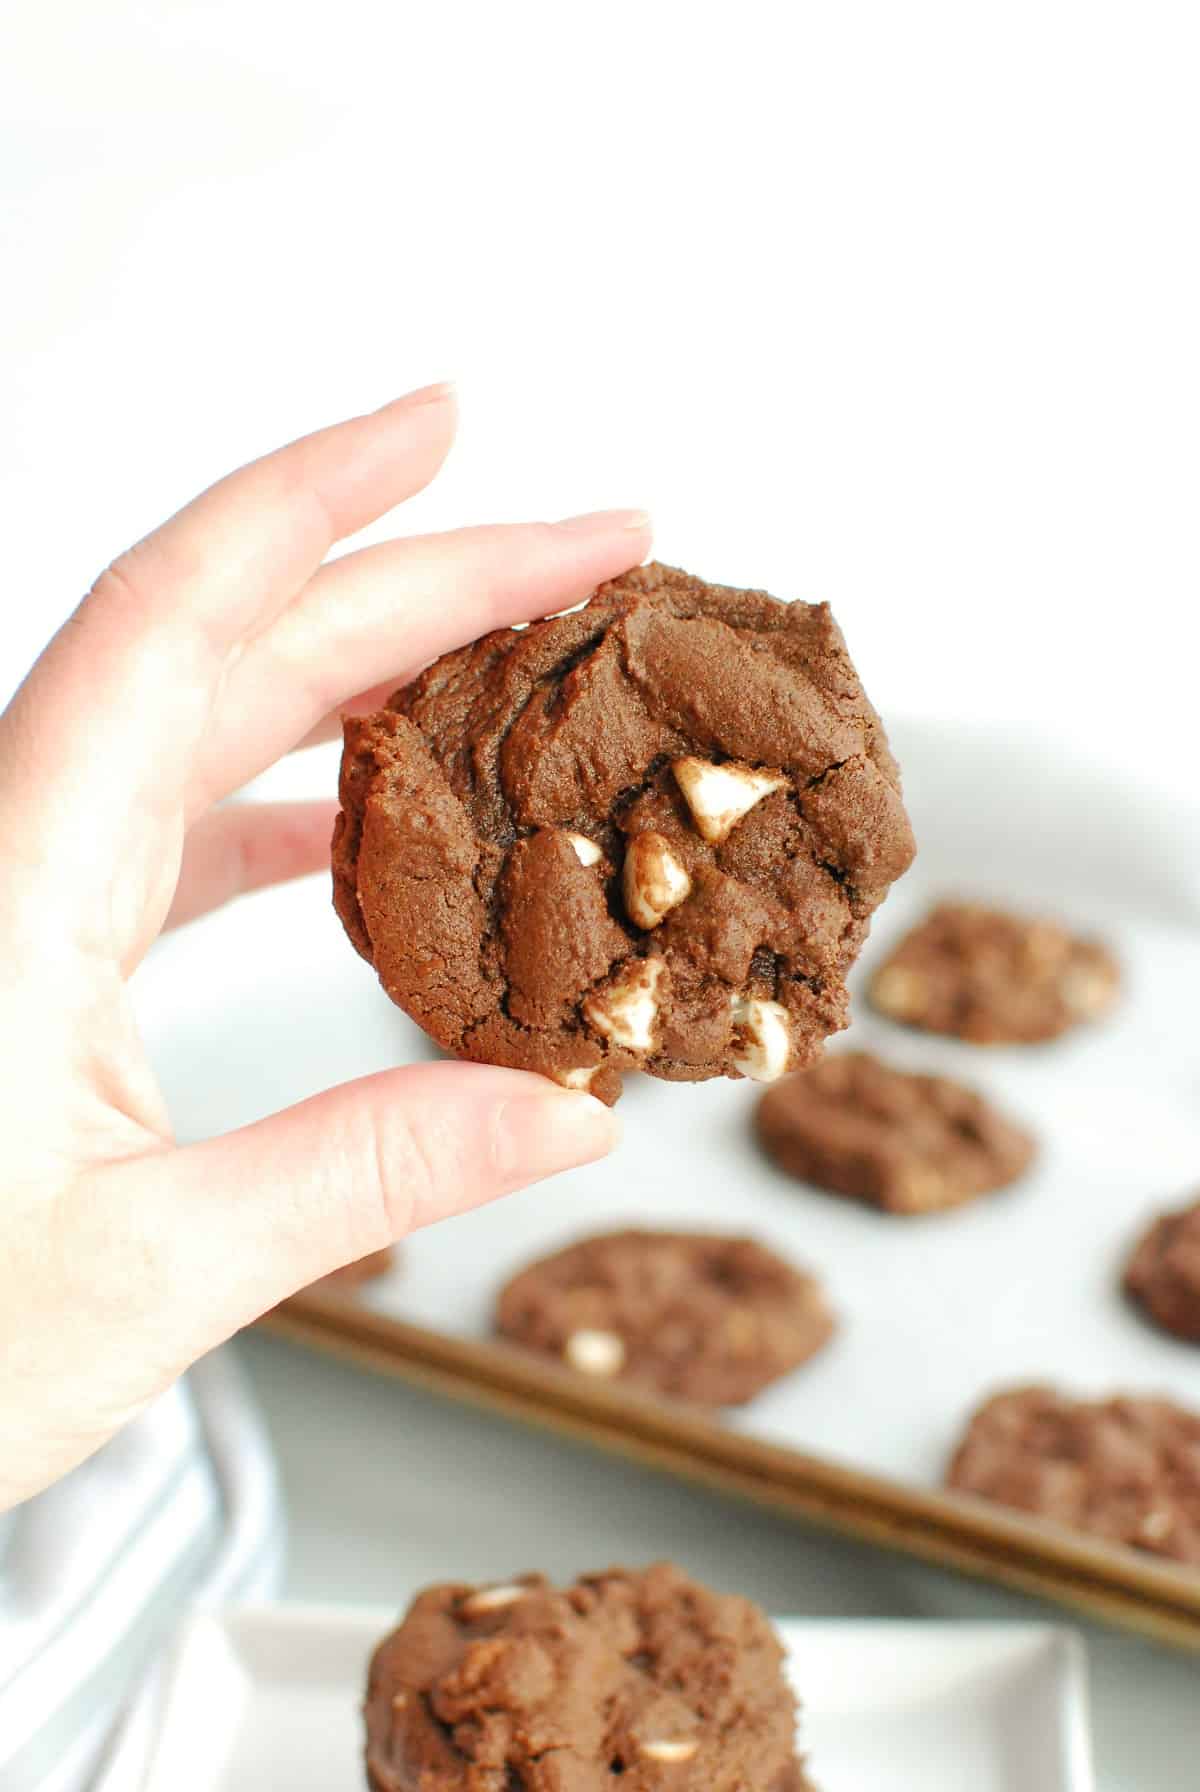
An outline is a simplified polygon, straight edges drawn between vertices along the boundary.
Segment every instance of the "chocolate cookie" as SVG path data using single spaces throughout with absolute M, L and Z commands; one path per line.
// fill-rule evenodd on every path
M 867 1053 L 842 1051 L 828 1057 L 810 1071 L 788 1078 L 765 1092 L 757 1107 L 757 1129 L 764 1147 L 781 1168 L 826 1190 L 860 1199 L 894 1214 L 914 1215 L 953 1207 L 1014 1182 L 1028 1168 L 1036 1150 L 1031 1136 L 1000 1114 L 979 1092 L 944 1077 L 895 1070 Z
M 722 1074 L 770 1079 L 817 1056 L 823 1038 L 846 1023 L 845 973 L 861 946 L 871 914 L 915 851 L 894 762 L 827 605 L 783 604 L 763 593 L 710 586 L 672 569 L 651 564 L 602 587 L 583 609 L 523 628 L 502 630 L 437 662 L 375 715 L 347 720 L 333 858 L 335 906 L 355 946 L 377 969 L 386 992 L 446 1050 L 460 1057 L 537 1070 L 613 1102 L 627 1069 L 692 1081 Z
M 396 1246 L 386 1246 L 361 1258 L 344 1265 L 324 1277 L 314 1286 L 326 1288 L 349 1290 L 387 1274 L 393 1266 L 397 1257 Z
M 813 1355 L 829 1340 L 834 1322 L 818 1283 L 749 1238 L 631 1230 L 589 1238 L 525 1269 L 504 1288 L 498 1304 L 496 1327 L 506 1337 L 597 1379 L 615 1378 L 710 1405 L 739 1404 Z
M 1166 1400 L 1120 1396 L 1097 1402 L 1073 1400 L 1045 1387 L 1022 1387 L 996 1394 L 975 1413 L 949 1468 L 947 1486 L 1185 1563 L 1200 1564 L 1200 1417 Z
M 367 1779 L 374 1792 L 608 1792 L 619 1775 L 632 1792 L 668 1787 L 675 1792 L 812 1792 L 795 1753 L 796 1702 L 783 1673 L 781 1647 L 765 1615 L 746 1599 L 714 1594 L 667 1563 L 638 1572 L 615 1570 L 583 1577 L 561 1591 L 537 1574 L 493 1586 L 439 1585 L 420 1593 L 397 1630 L 380 1643 L 370 1665 L 365 1711 Z
M 1180 1337 L 1200 1342 L 1200 1199 L 1187 1208 L 1159 1216 L 1140 1240 L 1128 1263 L 1123 1280 L 1126 1291 L 1158 1325 Z
M 1121 978 L 1116 960 L 1101 942 L 1076 937 L 1054 922 L 1027 919 L 974 904 L 948 903 L 937 906 L 900 944 L 872 978 L 869 993 L 874 1008 L 895 1021 L 980 1044 L 1041 1042 L 1057 1037 L 1077 1024 L 1098 1019 L 1116 1003 Z

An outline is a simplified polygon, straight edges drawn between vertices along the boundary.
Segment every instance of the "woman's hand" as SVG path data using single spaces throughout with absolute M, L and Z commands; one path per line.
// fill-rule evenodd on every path
M 642 513 L 607 513 L 558 524 L 473 529 L 368 547 L 322 565 L 328 549 L 428 483 L 454 435 L 453 394 L 437 386 L 301 440 L 222 480 L 107 570 L 37 663 L 0 723 L 0 1164 L 0 1508 L 35 1492 L 91 1452 L 201 1354 L 307 1282 L 418 1227 L 605 1152 L 613 1142 L 612 1118 L 600 1103 L 520 1072 L 447 1062 L 389 1071 L 343 1086 L 223 1138 L 179 1148 L 133 1022 L 126 981 L 160 930 L 249 889 L 313 870 L 327 862 L 333 804 L 213 806 L 294 746 L 335 733 L 337 709 L 365 707 L 440 652 L 498 626 L 566 607 L 645 556 L 649 529 Z

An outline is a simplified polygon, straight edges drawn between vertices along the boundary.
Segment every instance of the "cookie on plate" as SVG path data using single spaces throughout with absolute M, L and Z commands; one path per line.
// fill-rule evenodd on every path
M 495 1321 L 501 1335 L 598 1380 L 616 1379 L 708 1405 L 741 1404 L 815 1354 L 830 1338 L 835 1324 L 819 1284 L 750 1238 L 629 1230 L 588 1238 L 526 1268 L 503 1288 Z
M 846 977 L 876 907 L 915 852 L 895 763 L 827 605 L 784 604 L 763 593 L 708 585 L 673 569 L 650 564 L 602 587 L 582 610 L 492 635 L 435 663 L 376 714 L 347 720 L 333 854 L 334 902 L 353 944 L 376 968 L 386 992 L 446 1050 L 459 1057 L 531 1069 L 613 1102 L 627 1069 L 691 1081 L 722 1075 L 769 1079 L 814 1059 L 824 1038 L 847 1023 Z
M 1116 958 L 1101 941 L 1077 937 L 1056 922 L 1024 918 L 974 903 L 942 903 L 905 937 L 871 979 L 868 992 L 874 1008 L 894 1021 L 979 1044 L 1042 1042 L 1056 1038 L 1078 1024 L 1096 1020 L 1113 1008 L 1119 994 L 1120 974 Z
M 584 1577 L 559 1590 L 538 1574 L 491 1586 L 435 1585 L 418 1595 L 398 1628 L 380 1643 L 370 1665 L 365 1710 L 367 1779 L 374 1792 L 608 1792 L 619 1775 L 636 1792 L 662 1787 L 675 1792 L 811 1792 L 795 1750 L 796 1702 L 784 1673 L 782 1649 L 763 1611 L 741 1597 L 717 1595 L 665 1562 L 636 1573 L 617 1569 Z
M 1036 1152 L 1032 1136 L 1001 1114 L 982 1094 L 946 1077 L 910 1073 L 890 1066 L 868 1053 L 843 1051 L 830 1055 L 811 1070 L 786 1079 L 765 1092 L 756 1109 L 757 1132 L 768 1154 L 788 1173 L 829 1191 L 862 1200 L 892 1214 L 915 1215 L 954 1207 L 1012 1183 L 1027 1170 Z
M 1200 1342 L 1200 1199 L 1182 1210 L 1166 1213 L 1155 1219 L 1132 1253 L 1123 1276 L 1124 1288 L 1150 1318 L 1162 1328 L 1182 1338 Z
M 946 1485 L 1062 1524 L 1186 1563 L 1200 1564 L 1200 1417 L 1165 1399 L 1124 1396 L 1093 1402 L 1069 1398 L 1050 1388 L 1029 1385 L 995 1394 L 974 1415 L 949 1467 Z

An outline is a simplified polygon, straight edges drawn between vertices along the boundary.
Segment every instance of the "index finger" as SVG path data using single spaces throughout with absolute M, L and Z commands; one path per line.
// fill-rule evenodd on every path
M 169 622 L 203 631 L 216 657 L 221 658 L 247 634 L 267 626 L 306 582 L 336 542 L 352 534 L 427 485 L 440 468 L 452 442 L 456 419 L 453 387 L 444 382 L 404 396 L 379 409 L 304 436 L 221 479 L 118 559 L 111 571 L 146 623 Z M 102 579 L 84 604 L 110 601 L 112 593 Z
M 288 607 L 336 540 L 350 534 L 430 482 L 446 456 L 455 430 L 453 388 L 444 384 L 422 389 L 370 413 L 306 436 L 222 479 L 113 564 L 44 652 L 0 721 L 0 732 L 31 783 L 44 793 L 39 812 L 48 822 L 69 811 L 72 860 L 83 877 L 108 860 L 133 798 L 153 780 L 155 813 L 182 793 L 198 744 L 203 739 L 230 660 Z M 103 752 L 97 752 L 96 717 L 103 717 Z

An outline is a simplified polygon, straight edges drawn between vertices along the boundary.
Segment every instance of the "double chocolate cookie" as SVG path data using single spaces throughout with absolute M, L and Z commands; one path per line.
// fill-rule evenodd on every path
M 756 1115 L 758 1133 L 767 1152 L 786 1172 L 832 1192 L 853 1197 L 895 1214 L 914 1215 L 953 1207 L 1015 1181 L 1029 1166 L 1036 1150 L 1031 1136 L 998 1112 L 980 1093 L 950 1079 L 900 1071 L 863 1052 L 837 1052 L 806 1073 L 786 1079 L 763 1094 Z
M 724 1074 L 769 1079 L 814 1060 L 825 1037 L 846 1023 L 845 974 L 862 944 L 872 912 L 914 855 L 895 763 L 827 605 L 783 604 L 764 593 L 711 586 L 673 569 L 650 564 L 602 587 L 585 608 L 524 628 L 502 630 L 437 662 L 375 715 L 347 720 L 333 858 L 335 906 L 355 947 L 376 967 L 386 992 L 446 1050 L 461 1057 L 537 1070 L 613 1102 L 626 1069 L 692 1081 Z
M 1200 1342 L 1200 1199 L 1184 1209 L 1159 1216 L 1140 1240 L 1128 1263 L 1124 1277 L 1124 1289 L 1156 1324 L 1184 1339 Z
M 347 1291 L 381 1277 L 390 1272 L 396 1262 L 398 1253 L 395 1246 L 385 1246 L 345 1265 L 325 1276 L 314 1286 Z
M 561 1591 L 537 1574 L 482 1588 L 452 1584 L 431 1587 L 417 1597 L 398 1629 L 380 1644 L 371 1662 L 365 1708 L 367 1779 L 375 1792 L 610 1792 L 618 1775 L 631 1792 L 745 1792 L 811 1792 L 795 1751 L 796 1704 L 784 1675 L 780 1645 L 764 1613 L 745 1599 L 712 1593 L 666 1563 L 639 1572 L 611 1571 L 581 1578 Z
M 946 1485 L 1115 1541 L 1190 1564 L 1200 1564 L 1200 1417 L 1166 1400 L 1120 1396 L 1097 1402 L 1073 1400 L 1045 1387 L 1021 1387 L 992 1396 L 974 1415 L 950 1466 Z
M 881 1013 L 904 1024 L 982 1044 L 1045 1042 L 1080 1024 L 1100 1018 L 1118 1000 L 1120 981 L 1118 963 L 1103 942 L 1074 936 L 1055 922 L 1028 919 L 974 904 L 948 903 L 937 906 L 900 944 L 873 976 L 869 989 L 871 1003 Z
M 496 1329 L 510 1339 L 598 1380 L 616 1379 L 709 1405 L 741 1404 L 813 1355 L 830 1337 L 835 1324 L 819 1284 L 749 1238 L 630 1230 L 586 1239 L 524 1270 L 501 1292 Z

